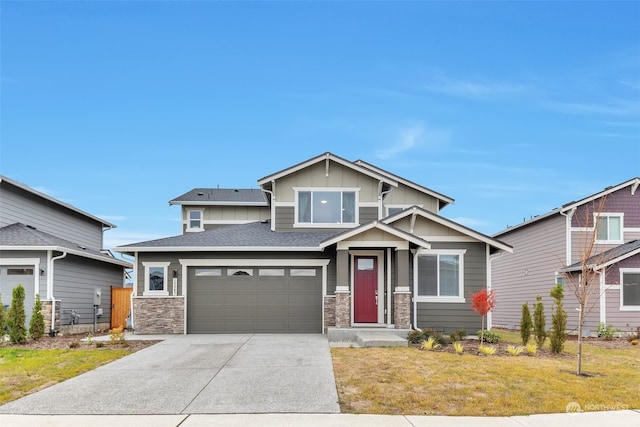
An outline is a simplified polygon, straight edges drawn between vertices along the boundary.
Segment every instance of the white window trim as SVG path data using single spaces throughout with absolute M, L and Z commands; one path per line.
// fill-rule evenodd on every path
M 390 205 L 385 205 L 385 210 L 386 216 L 390 216 L 389 209 L 394 208 L 399 208 L 403 210 L 404 210 L 411 207 L 416 206 L 423 208 L 423 205 L 419 204 L 418 205 L 412 204 L 388 204 Z
M 419 249 L 414 256 L 413 265 L 414 301 L 419 302 L 457 303 L 465 303 L 466 301 L 464 294 L 464 254 L 466 253 L 466 249 L 456 250 L 434 249 Z M 459 296 L 455 297 L 449 296 L 419 296 L 418 291 L 418 255 L 458 255 L 460 263 L 459 266 Z M 438 283 L 438 293 L 440 291 Z
M 143 296 L 169 296 L 168 285 L 168 268 L 171 262 L 142 262 L 143 266 L 145 267 L 144 288 Z M 164 291 L 150 290 L 149 287 L 149 269 L 154 267 L 162 267 L 164 271 L 163 273 L 164 281 Z
M 636 273 L 636 274 L 640 273 L 640 268 L 619 268 L 620 280 L 620 285 L 619 289 L 620 301 L 620 311 L 640 311 L 640 305 L 634 306 L 627 306 L 623 305 L 623 291 L 624 293 L 623 277 L 624 273 Z
M 597 213 L 592 214 L 594 215 L 593 230 L 597 239 L 597 221 L 599 218 L 610 217 L 620 217 L 620 239 L 614 240 L 595 240 L 595 243 L 600 244 L 620 244 L 624 243 L 624 213 L 601 213 L 603 212 Z
M 185 231 L 188 232 L 197 232 L 204 231 L 204 210 L 200 209 L 188 209 L 186 212 L 186 226 Z M 200 214 L 200 227 L 194 228 L 191 227 L 191 223 L 190 214 L 192 212 L 199 212 Z
M 294 206 L 294 228 L 352 228 L 359 225 L 359 209 L 360 205 L 359 198 L 359 193 L 361 189 L 356 187 L 293 187 L 295 195 Z M 342 193 L 347 192 L 355 192 L 355 198 L 354 205 L 355 210 L 354 215 L 354 223 L 315 223 L 311 222 L 307 223 L 302 223 L 298 221 L 299 216 L 298 211 L 299 201 L 298 197 L 300 192 L 338 192 Z

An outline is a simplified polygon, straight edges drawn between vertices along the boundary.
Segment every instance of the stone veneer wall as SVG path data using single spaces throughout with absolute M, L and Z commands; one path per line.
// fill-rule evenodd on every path
M 335 326 L 339 328 L 348 328 L 351 326 L 350 317 L 350 292 L 344 292 L 336 291 L 335 296 Z
M 328 327 L 335 326 L 336 324 L 335 312 L 336 306 L 336 300 L 335 296 L 324 296 L 324 322 L 323 329 L 325 333 Z
M 185 301 L 184 297 L 133 297 L 133 324 L 135 333 L 142 334 L 181 334 L 185 333 L 184 311 L 184 305 Z
M 407 292 L 394 292 L 394 323 L 396 329 L 406 329 L 410 328 L 411 324 L 411 293 Z

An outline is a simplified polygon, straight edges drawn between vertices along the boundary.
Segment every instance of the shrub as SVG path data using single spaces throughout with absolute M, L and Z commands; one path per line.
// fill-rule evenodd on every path
M 422 342 L 421 349 L 424 350 L 434 350 L 440 347 L 441 346 L 432 335 L 431 337 L 430 337 L 426 340 Z
M 497 350 L 495 347 L 487 346 L 480 346 L 479 349 L 480 352 L 485 355 L 493 355 L 495 354 Z
M 422 340 L 428 340 L 429 338 L 433 338 L 435 342 L 441 345 L 446 345 L 450 343 L 450 341 L 440 333 L 434 329 L 432 328 L 426 328 L 422 330 Z
M 631 344 L 635 346 L 636 344 L 637 346 L 640 341 L 638 339 L 634 339 L 630 341 Z
M 72 341 L 69 345 L 69 347 L 73 349 L 81 347 L 80 346 L 80 342 L 78 341 Z
M 606 323 L 600 322 L 597 328 L 597 332 L 598 336 L 606 340 L 610 340 L 613 339 L 616 333 L 621 332 L 621 330 L 616 328 L 613 328 L 613 326 L 609 324 L 608 325 L 604 324 Z
M 479 336 L 483 337 L 483 341 L 489 343 L 497 343 L 499 342 L 501 338 L 499 334 L 495 332 L 488 330 L 484 330 L 486 331 L 478 331 L 478 336 Z
M 527 353 L 531 355 L 535 355 L 537 352 L 538 347 L 536 343 L 534 342 L 530 342 L 532 343 L 528 343 L 526 346 Z
M 463 340 L 466 336 L 467 334 L 465 329 L 464 328 L 460 328 L 454 332 L 449 335 L 450 340 L 455 343 L 455 342 Z
M 453 347 L 456 353 L 458 354 L 462 354 L 464 350 L 464 347 L 461 342 L 457 341 L 455 342 L 453 342 Z
M 100 341 L 98 342 L 96 342 L 96 348 L 101 348 L 105 347 L 105 343 Z
M 522 304 L 522 312 L 520 326 L 520 333 L 523 345 L 527 344 L 530 338 L 531 334 L 531 330 L 533 325 L 529 308 L 528 303 Z
M 120 327 L 111 329 L 110 332 L 110 343 L 113 344 L 124 344 L 125 342 L 124 330 L 122 326 Z
M 29 329 L 29 333 L 32 339 L 36 340 L 42 337 L 45 333 L 45 329 L 44 316 L 42 312 L 42 305 L 39 293 L 36 297 L 32 312 Z
M 9 327 L 9 334 L 11 342 L 21 344 L 26 341 L 26 332 L 25 322 L 26 320 L 24 304 L 25 295 L 25 291 L 23 286 L 20 284 L 13 289 L 13 296 L 10 308 L 7 317 L 7 323 Z
M 6 324 L 6 320 L 5 322 L 6 315 L 4 310 L 4 306 L 2 302 L 1 293 L 0 294 L 0 343 L 4 341 L 5 332 Z
M 422 331 L 416 330 L 411 330 L 407 335 L 407 339 L 409 343 L 416 344 L 420 343 L 423 339 Z
M 563 307 L 563 298 L 564 298 L 562 285 L 557 284 L 552 290 L 550 294 L 554 299 L 553 307 L 554 311 L 552 317 L 553 332 L 550 337 L 550 350 L 554 353 L 561 353 L 564 347 L 564 343 L 566 340 L 567 314 Z
M 546 320 L 544 312 L 544 306 L 542 300 L 542 298 L 539 294 L 536 298 L 537 301 L 535 305 L 534 312 L 534 336 L 537 346 L 542 349 L 547 336 L 545 328 Z
M 513 356 L 517 356 L 523 352 L 524 348 L 519 346 L 518 347 L 511 345 L 510 344 L 507 348 L 507 352 L 511 355 Z

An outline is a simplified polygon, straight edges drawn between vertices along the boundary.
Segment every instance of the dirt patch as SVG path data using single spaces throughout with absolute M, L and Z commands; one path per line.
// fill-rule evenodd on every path
M 94 350 L 99 351 L 107 349 L 124 348 L 134 352 L 158 343 L 161 340 L 126 340 L 125 345 L 109 343 L 109 334 L 98 334 L 91 337 L 91 341 L 81 341 L 88 338 L 88 334 L 72 334 L 70 335 L 61 335 L 53 337 L 44 337 L 37 340 L 28 340 L 23 344 L 15 344 L 8 342 L 0 344 L 0 347 L 10 347 L 39 350 L 48 349 L 71 349 Z M 96 338 L 102 336 L 107 336 L 107 341 L 97 341 Z M 72 345 L 72 343 L 78 343 L 77 347 Z M 105 345 L 97 344 L 100 342 Z

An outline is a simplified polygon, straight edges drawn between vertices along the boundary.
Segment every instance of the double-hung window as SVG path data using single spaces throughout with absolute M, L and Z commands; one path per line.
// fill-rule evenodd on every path
M 169 294 L 167 280 L 167 271 L 170 264 L 169 262 L 143 262 L 145 273 L 145 286 L 143 295 L 148 296 L 154 295 L 159 296 L 168 296 Z
M 419 250 L 414 259 L 414 282 L 416 301 L 421 302 L 465 302 L 464 295 L 464 270 L 463 266 L 464 250 Z
M 623 213 L 598 213 L 595 214 L 596 228 L 596 241 L 600 243 L 623 243 L 623 237 L 622 233 L 623 225 Z
M 636 268 L 620 268 L 620 275 L 621 291 L 620 296 L 621 302 L 620 309 L 623 311 L 640 311 L 640 269 Z
M 299 189 L 296 193 L 296 225 L 301 226 L 337 226 L 347 225 L 351 226 L 356 225 L 358 221 L 357 202 L 357 189 L 340 189 L 336 190 L 328 189 Z
M 204 231 L 203 222 L 203 210 L 187 210 L 187 224 L 186 231 L 192 231 L 190 232 L 199 231 Z

